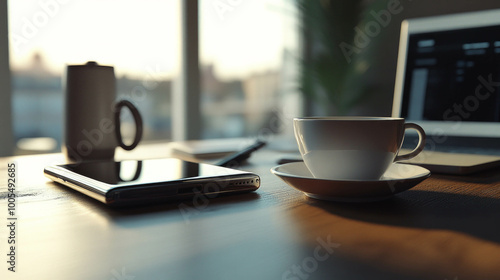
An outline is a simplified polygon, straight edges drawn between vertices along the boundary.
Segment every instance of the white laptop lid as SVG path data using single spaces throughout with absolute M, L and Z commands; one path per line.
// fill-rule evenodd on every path
M 402 24 L 392 116 L 403 117 L 422 126 L 428 134 L 456 136 L 500 137 L 500 10 L 493 10 L 406 20 Z

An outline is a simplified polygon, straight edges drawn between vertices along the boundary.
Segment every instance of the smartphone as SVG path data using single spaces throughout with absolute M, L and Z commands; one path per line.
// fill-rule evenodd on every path
M 223 194 L 256 191 L 260 186 L 260 177 L 254 173 L 207 164 L 191 162 L 173 158 L 159 159 L 117 161 L 93 161 L 70 164 L 49 166 L 44 169 L 44 175 L 54 181 L 80 192 L 106 204 L 115 206 L 137 204 L 145 204 L 163 201 L 189 199 L 201 195 L 207 198 L 213 198 Z

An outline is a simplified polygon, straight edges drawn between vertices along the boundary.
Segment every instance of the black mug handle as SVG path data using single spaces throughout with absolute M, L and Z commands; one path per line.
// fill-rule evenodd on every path
M 132 178 L 128 180 L 123 180 L 120 176 L 121 166 L 121 162 L 116 162 L 118 182 L 131 182 L 135 181 L 140 177 L 142 170 L 142 161 L 137 161 L 137 164 L 136 171 L 133 178 Z
M 115 122 L 115 131 L 116 137 L 120 147 L 128 151 L 133 149 L 137 146 L 140 141 L 142 137 L 143 129 L 143 125 L 142 118 L 138 110 L 130 101 L 126 100 L 120 100 L 115 106 L 114 120 Z M 127 107 L 132 114 L 135 122 L 136 128 L 136 132 L 134 140 L 131 145 L 126 145 L 123 141 L 121 133 L 121 126 L 120 115 L 122 107 Z

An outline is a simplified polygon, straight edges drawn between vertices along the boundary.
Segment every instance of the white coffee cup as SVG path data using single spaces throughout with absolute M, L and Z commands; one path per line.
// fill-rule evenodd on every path
M 411 123 L 405 123 L 404 118 L 376 117 L 306 117 L 302 118 L 294 118 L 294 130 L 300 153 L 307 167 L 315 178 L 342 180 L 379 180 L 393 162 L 412 158 L 419 154 L 424 148 L 426 136 L 424 130 L 418 125 Z M 405 129 L 415 129 L 420 137 L 416 148 L 410 153 L 403 155 L 398 154 L 404 138 Z

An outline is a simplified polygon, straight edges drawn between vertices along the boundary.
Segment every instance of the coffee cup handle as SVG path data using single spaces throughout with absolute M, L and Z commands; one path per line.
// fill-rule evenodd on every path
M 414 150 L 407 154 L 401 155 L 397 155 L 394 161 L 408 160 L 418 155 L 424 148 L 426 140 L 426 136 L 425 132 L 419 125 L 412 123 L 405 123 L 404 128 L 406 132 L 406 129 L 412 129 L 416 130 L 419 136 L 419 141 L 416 148 Z
M 143 131 L 143 125 L 142 118 L 138 110 L 130 101 L 126 100 L 120 100 L 115 106 L 114 121 L 115 119 L 115 131 L 116 137 L 120 147 L 126 150 L 131 150 L 135 148 L 141 140 Z M 130 145 L 126 145 L 123 141 L 121 133 L 121 126 L 120 115 L 122 107 L 127 107 L 132 114 L 135 122 L 136 127 L 136 131 L 133 143 Z

